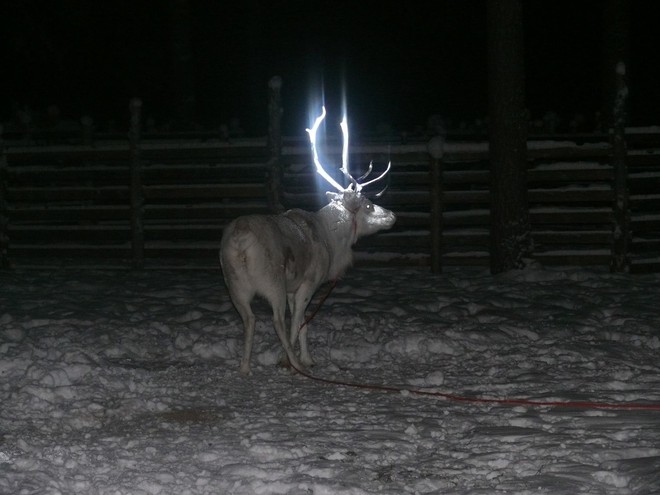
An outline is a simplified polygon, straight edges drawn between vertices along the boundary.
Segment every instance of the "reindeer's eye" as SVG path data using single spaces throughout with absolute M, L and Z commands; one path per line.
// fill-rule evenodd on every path
M 373 204 L 369 203 L 367 203 L 365 207 L 366 207 L 367 210 L 371 211 L 373 208 Z

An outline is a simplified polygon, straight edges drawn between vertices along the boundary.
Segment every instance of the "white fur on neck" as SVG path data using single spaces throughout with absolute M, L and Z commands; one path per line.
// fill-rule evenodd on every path
M 323 221 L 329 234 L 327 240 L 330 257 L 329 279 L 333 280 L 340 277 L 353 262 L 353 255 L 352 246 L 356 243 L 358 237 L 357 230 L 355 226 L 355 213 L 348 211 L 340 201 L 330 201 L 332 202 L 319 211 L 319 216 Z

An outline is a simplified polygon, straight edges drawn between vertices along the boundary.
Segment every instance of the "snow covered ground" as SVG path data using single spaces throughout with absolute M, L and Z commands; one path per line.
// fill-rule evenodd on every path
M 0 273 L 0 494 L 359 494 L 452 493 L 643 494 L 660 493 L 660 406 L 654 411 L 466 403 L 404 392 L 394 393 L 322 384 L 278 367 L 279 346 L 265 305 L 259 301 L 252 376 L 241 376 L 237 370 L 243 342 L 241 327 L 218 271 L 23 271 Z M 535 269 L 494 277 L 481 270 L 453 269 L 437 277 L 422 269 L 358 269 L 348 273 L 321 308 L 310 331 L 310 344 L 318 365 L 312 371 L 320 377 L 477 397 L 660 405 L 660 276 L 619 276 L 596 271 Z

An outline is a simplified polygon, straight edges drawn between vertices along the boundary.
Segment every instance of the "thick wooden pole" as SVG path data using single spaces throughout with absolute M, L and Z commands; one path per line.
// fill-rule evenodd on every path
M 437 136 L 430 140 L 427 146 L 430 156 L 431 207 L 431 269 L 433 273 L 440 273 L 442 270 L 442 244 L 443 222 L 443 185 L 442 181 L 443 173 L 444 138 Z
M 613 127 L 611 135 L 612 149 L 612 164 L 614 172 L 614 184 L 615 198 L 613 209 L 612 255 L 610 266 L 611 272 L 630 272 L 629 245 L 631 235 L 630 226 L 629 197 L 627 183 L 626 143 L 625 139 L 626 107 L 628 92 L 625 76 L 626 68 L 622 60 L 616 66 L 616 95 L 612 113 L 613 117 Z
M 268 147 L 270 157 L 267 166 L 267 201 L 270 211 L 274 213 L 282 213 L 285 209 L 282 199 L 283 193 L 282 189 L 283 173 L 281 160 L 282 146 L 282 141 L 281 120 L 283 111 L 281 101 L 281 92 L 282 80 L 279 76 L 275 76 L 270 79 L 268 84 L 269 90 L 268 112 L 269 116 L 268 135 Z
M 137 98 L 133 98 L 130 102 L 129 108 L 131 117 L 129 134 L 130 142 L 130 189 L 131 211 L 132 253 L 132 260 L 133 268 L 140 269 L 144 267 L 144 242 L 143 211 L 144 201 L 142 187 L 140 152 L 140 134 L 142 101 Z

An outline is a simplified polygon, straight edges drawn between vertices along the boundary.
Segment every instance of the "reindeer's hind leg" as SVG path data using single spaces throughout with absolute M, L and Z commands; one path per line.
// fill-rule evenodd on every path
M 303 326 L 305 315 L 305 311 L 315 291 L 315 287 L 309 285 L 303 284 L 294 295 L 290 299 L 291 322 L 290 335 L 291 346 L 295 346 L 297 340 L 299 340 L 300 346 L 300 359 L 305 366 L 312 366 L 314 363 L 308 350 L 307 343 L 307 338 L 308 324 Z
M 307 334 L 309 327 L 308 323 L 301 328 L 299 336 L 300 346 L 300 352 L 301 360 L 305 366 L 313 366 L 315 363 L 309 352 L 307 342 Z
M 232 292 L 231 297 L 233 302 L 244 324 L 244 350 L 240 365 L 240 370 L 242 374 L 250 374 L 250 361 L 254 335 L 255 323 L 255 316 L 251 308 L 251 300 L 253 296 L 243 297 L 238 294 Z
M 303 367 L 296 356 L 293 347 L 290 342 L 286 330 L 285 317 L 287 300 L 286 302 L 285 288 L 281 287 L 266 294 L 266 297 L 271 305 L 273 312 L 273 323 L 278 336 L 284 349 L 287 358 L 290 364 L 302 371 Z

